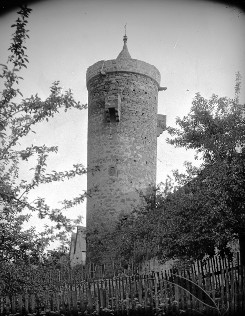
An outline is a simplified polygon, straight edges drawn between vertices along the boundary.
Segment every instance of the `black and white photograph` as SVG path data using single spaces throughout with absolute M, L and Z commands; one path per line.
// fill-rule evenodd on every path
M 173 0 L 0 0 L 0 277 L 0 316 L 135 316 L 232 316 L 245 315 L 245 1 Z

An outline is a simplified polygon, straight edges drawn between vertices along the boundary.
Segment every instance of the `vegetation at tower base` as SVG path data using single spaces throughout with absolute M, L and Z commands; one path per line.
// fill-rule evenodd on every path
M 136 265 L 141 263 L 146 260 L 154 257 L 158 254 L 159 248 L 158 246 L 160 231 L 157 229 L 161 227 L 156 225 L 162 212 L 162 202 L 167 194 L 171 192 L 172 184 L 170 180 L 166 181 L 165 192 L 163 192 L 155 188 L 151 188 L 149 195 L 140 194 L 145 203 L 142 203 L 130 213 L 121 213 L 114 227 L 99 229 L 99 227 L 88 233 L 87 234 L 87 240 L 89 241 L 90 245 L 89 249 L 90 253 L 87 253 L 87 257 L 92 259 L 92 263 L 97 264 L 112 262 L 122 268 L 127 269 L 128 265 L 132 263 Z
M 65 216 L 65 210 L 84 201 L 84 194 L 70 200 L 63 200 L 61 209 L 53 209 L 46 203 L 44 198 L 39 197 L 34 201 L 30 202 L 27 195 L 39 186 L 52 182 L 68 180 L 87 172 L 81 164 L 74 164 L 72 170 L 61 172 L 54 171 L 47 173 L 49 154 L 57 153 L 58 149 L 56 146 L 36 145 L 31 144 L 25 148 L 21 145 L 22 139 L 34 132 L 35 126 L 42 122 L 48 121 L 61 110 L 66 111 L 70 109 L 83 110 L 86 106 L 75 101 L 71 90 L 63 92 L 58 81 L 53 83 L 50 89 L 50 95 L 43 101 L 37 94 L 25 99 L 19 88 L 19 82 L 24 79 L 18 74 L 27 67 L 28 61 L 25 43 L 29 33 L 26 27 L 31 9 L 23 5 L 18 12 L 18 18 L 12 26 L 15 29 L 9 50 L 10 54 L 6 64 L 1 65 L 2 71 L 0 77 L 4 87 L 1 92 L 0 109 L 1 144 L 0 155 L 0 168 L 1 172 L 0 187 L 0 263 L 7 262 L 13 264 L 22 261 L 27 264 L 37 263 L 42 255 L 46 246 L 54 239 L 66 242 L 66 233 L 72 230 L 73 225 L 78 225 L 78 221 L 73 222 Z M 37 214 L 40 220 L 46 218 L 53 222 L 42 232 L 36 232 L 33 228 L 25 230 L 24 225 L 33 213 Z M 28 162 L 32 163 L 36 161 L 34 166 L 30 172 L 29 181 L 20 178 L 19 171 L 21 164 Z

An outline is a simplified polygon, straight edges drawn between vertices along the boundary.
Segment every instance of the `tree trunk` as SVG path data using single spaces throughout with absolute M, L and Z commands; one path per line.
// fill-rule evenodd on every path
M 239 239 L 240 255 L 241 265 L 245 266 L 245 232 L 241 232 L 243 233 L 239 233 Z

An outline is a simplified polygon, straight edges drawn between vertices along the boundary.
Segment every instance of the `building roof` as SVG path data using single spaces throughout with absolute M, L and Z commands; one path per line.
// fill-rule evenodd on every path
M 120 52 L 116 60 L 118 61 L 127 59 L 131 59 L 131 56 L 128 50 L 127 45 L 127 37 L 126 34 L 123 38 L 124 43 L 122 51 Z
M 160 73 L 156 67 L 143 61 L 135 59 L 132 59 L 127 46 L 127 38 L 126 33 L 123 38 L 124 43 L 123 48 L 119 54 L 116 59 L 108 60 L 102 60 L 97 62 L 91 66 L 87 70 L 86 76 L 87 88 L 89 82 L 93 77 L 98 76 L 106 76 L 106 74 L 116 72 L 123 72 L 139 74 L 149 77 L 155 81 L 158 87 L 160 87 L 160 82 L 161 78 Z

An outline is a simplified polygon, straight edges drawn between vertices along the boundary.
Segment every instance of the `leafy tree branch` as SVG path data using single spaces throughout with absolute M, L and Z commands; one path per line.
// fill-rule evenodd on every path
M 58 80 L 51 85 L 49 95 L 43 100 L 36 94 L 26 98 L 20 90 L 19 83 L 25 79 L 19 74 L 28 67 L 27 42 L 29 35 L 27 28 L 28 20 L 31 9 L 23 5 L 18 12 L 18 18 L 12 26 L 14 30 L 9 48 L 10 54 L 6 63 L 1 65 L 0 80 L 3 82 L 0 101 L 0 175 L 0 254 L 1 260 L 11 262 L 18 259 L 28 262 L 43 256 L 45 249 L 50 242 L 59 239 L 64 243 L 67 239 L 67 232 L 71 232 L 74 226 L 78 224 L 77 220 L 73 221 L 66 217 L 65 211 L 83 202 L 86 194 L 82 194 L 69 200 L 64 198 L 60 208 L 54 208 L 47 204 L 44 197 L 37 197 L 34 201 L 30 201 L 30 193 L 35 191 L 41 185 L 49 184 L 53 182 L 69 180 L 86 173 L 86 168 L 80 163 L 73 164 L 71 170 L 48 172 L 50 154 L 58 152 L 58 146 L 35 145 L 31 144 L 23 148 L 23 139 L 31 133 L 35 133 L 35 127 L 39 124 L 44 124 L 62 111 L 75 110 L 80 111 L 86 109 L 87 105 L 76 101 L 70 88 L 64 92 Z M 40 220 L 48 217 L 52 224 L 46 226 L 43 232 L 37 232 L 34 228 L 24 229 L 25 224 L 30 218 L 30 214 L 37 214 Z M 24 179 L 20 177 L 20 167 L 24 163 L 31 163 L 34 167 L 27 171 L 29 175 Z

